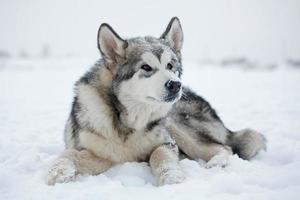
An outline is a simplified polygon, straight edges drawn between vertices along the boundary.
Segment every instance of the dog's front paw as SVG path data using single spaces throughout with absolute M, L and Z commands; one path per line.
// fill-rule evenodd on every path
M 158 179 L 158 185 L 163 186 L 161 185 L 171 184 L 175 184 L 183 182 L 185 179 L 186 178 L 181 168 L 179 167 L 173 168 L 173 167 L 171 168 L 165 168 L 159 176 Z
M 206 163 L 205 168 L 220 167 L 226 167 L 228 165 L 229 161 L 229 155 L 223 154 L 219 154 L 218 156 L 218 154 L 213 157 Z
M 66 158 L 58 158 L 53 164 L 49 170 L 46 179 L 46 183 L 49 185 L 53 185 L 56 183 L 62 183 L 66 182 L 73 181 L 75 180 L 76 170 L 74 163 L 70 160 Z

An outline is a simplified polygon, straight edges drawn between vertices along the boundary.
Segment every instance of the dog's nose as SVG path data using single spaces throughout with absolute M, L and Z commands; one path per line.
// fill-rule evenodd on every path
M 169 91 L 173 93 L 178 93 L 180 91 L 181 87 L 181 82 L 177 81 L 174 81 L 170 80 L 166 82 L 165 86 L 167 89 Z

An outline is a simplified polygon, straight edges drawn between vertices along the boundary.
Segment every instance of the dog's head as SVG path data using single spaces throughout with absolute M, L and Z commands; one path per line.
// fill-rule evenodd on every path
M 106 66 L 113 74 L 113 83 L 112 83 L 114 92 L 120 101 L 139 101 L 144 103 L 165 104 L 171 104 L 175 102 L 181 97 L 182 89 L 180 77 L 182 72 L 181 57 L 181 50 L 183 42 L 183 34 L 179 19 L 175 17 L 171 19 L 171 20 L 162 36 L 158 38 L 150 37 L 140 37 L 127 39 L 123 39 L 107 24 L 102 24 L 99 29 L 98 34 L 98 47 L 104 60 Z

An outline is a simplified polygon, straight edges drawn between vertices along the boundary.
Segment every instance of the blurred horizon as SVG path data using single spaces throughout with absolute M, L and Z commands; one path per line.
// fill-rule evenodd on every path
M 226 63 L 230 59 L 240 62 L 255 62 L 271 64 L 275 64 L 289 59 L 296 62 L 300 60 L 300 1 L 293 0 L 281 1 L 262 0 L 240 1 L 235 0 L 203 1 L 154 1 L 144 0 L 113 1 L 91 0 L 87 1 L 57 0 L 48 1 L 28 0 L 24 1 L 14 0 L 0 0 L 0 23 L 1 27 L 0 48 L 0 57 L 44 57 L 57 57 L 90 58 L 97 59 L 99 55 L 96 42 L 97 31 L 100 24 L 104 22 L 109 23 L 122 38 L 150 35 L 159 37 L 166 27 L 171 17 L 176 16 L 180 18 L 183 27 L 185 39 L 183 51 L 184 60 L 190 60 L 199 62 L 213 60 L 221 60 Z

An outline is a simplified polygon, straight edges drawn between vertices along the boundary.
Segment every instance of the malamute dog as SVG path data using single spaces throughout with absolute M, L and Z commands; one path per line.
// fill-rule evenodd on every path
M 181 51 L 183 43 L 183 34 L 179 19 L 175 17 L 172 18 L 165 31 L 159 38 L 151 37 L 139 37 L 127 39 L 123 39 L 107 24 L 102 24 L 99 29 L 97 41 L 102 57 L 75 85 L 75 95 L 70 116 L 67 122 L 64 135 L 66 149 L 51 166 L 47 175 L 47 183 L 52 185 L 58 182 L 67 182 L 75 179 L 76 175 L 81 174 L 96 175 L 105 171 L 116 164 L 134 161 L 148 161 L 159 185 L 178 183 L 185 179 L 185 175 L 179 165 L 179 154 L 192 159 L 202 159 L 207 161 L 206 167 L 225 166 L 229 155 L 236 152 L 241 158 L 250 159 L 266 146 L 264 137 L 256 131 L 249 129 L 233 132 L 226 128 L 211 105 L 189 89 L 182 86 L 181 79 L 182 72 Z

